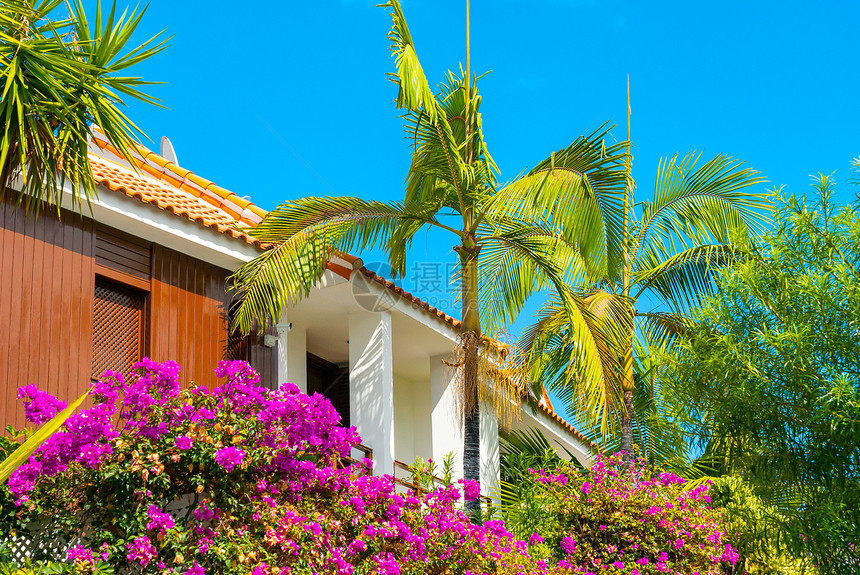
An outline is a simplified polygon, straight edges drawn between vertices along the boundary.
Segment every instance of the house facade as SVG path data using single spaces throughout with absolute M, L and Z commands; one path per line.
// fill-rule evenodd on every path
M 454 453 L 460 471 L 463 445 L 448 360 L 458 341 L 460 322 L 367 269 L 359 258 L 346 255 L 333 259 L 319 285 L 305 299 L 290 308 L 271 330 L 239 338 L 228 331 L 231 302 L 226 280 L 232 272 L 264 250 L 260 243 L 240 230 L 257 224 L 266 211 L 142 147 L 129 165 L 97 132 L 90 145 L 90 159 L 100 192 L 91 205 L 72 210 L 68 193 L 62 210 L 43 209 L 36 217 L 6 203 L 0 207 L 0 421 L 23 427 L 23 410 L 15 397 L 17 388 L 31 382 L 69 402 L 106 368 L 124 371 L 144 355 L 157 361 L 174 360 L 182 366 L 182 382 L 216 386 L 213 369 L 220 358 L 246 358 L 260 373 L 262 382 L 272 388 L 289 380 L 308 393 L 321 393 L 330 399 L 346 425 L 354 425 L 372 454 L 375 472 L 404 476 L 404 468 L 418 457 L 439 461 L 448 453 Z M 524 406 L 514 428 L 539 428 L 549 440 L 588 464 L 593 448 L 577 431 L 557 415 L 547 399 L 535 411 Z M 482 411 L 482 488 L 489 493 L 499 480 L 498 421 L 493 411 Z

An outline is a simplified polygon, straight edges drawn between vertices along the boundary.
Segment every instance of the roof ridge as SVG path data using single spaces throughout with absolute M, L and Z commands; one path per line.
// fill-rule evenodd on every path
M 265 217 L 268 212 L 246 199 L 207 180 L 153 152 L 139 143 L 135 143 L 130 155 L 135 166 L 152 177 L 191 194 L 218 209 L 222 210 L 245 226 L 253 227 Z M 92 133 L 92 141 L 100 151 L 107 152 L 124 161 L 129 160 L 103 136 L 101 131 L 94 129 Z
M 262 249 L 264 245 L 257 239 L 239 229 L 231 215 L 186 191 L 154 178 L 146 177 L 123 165 L 102 156 L 90 152 L 89 157 L 95 183 L 105 186 L 113 191 L 117 191 L 151 205 L 211 228 Z M 181 205 L 192 200 L 200 207 L 196 210 L 189 205 Z

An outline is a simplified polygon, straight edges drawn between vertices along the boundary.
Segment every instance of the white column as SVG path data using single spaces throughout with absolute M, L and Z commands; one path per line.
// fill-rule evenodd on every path
M 444 456 L 452 452 L 455 457 L 454 466 L 455 477 L 462 477 L 463 446 L 462 422 L 457 419 L 456 403 L 457 400 L 453 384 L 449 382 L 448 372 L 452 369 L 444 364 L 442 360 L 451 361 L 451 357 L 447 355 L 439 355 L 430 358 L 430 386 L 432 458 L 440 469 Z
M 307 364 L 306 341 L 306 331 L 304 327 L 291 324 L 285 319 L 276 325 L 278 335 L 277 358 L 277 385 L 288 382 L 297 385 L 304 394 L 307 390 Z
M 496 410 L 490 405 L 482 405 L 480 413 L 480 451 L 481 461 L 480 472 L 481 494 L 490 496 L 495 495 L 499 485 L 500 475 L 499 430 Z
M 350 418 L 362 440 L 363 444 L 373 449 L 374 470 L 375 474 L 394 474 L 394 417 L 392 327 L 390 315 L 386 312 L 360 312 L 349 317 Z

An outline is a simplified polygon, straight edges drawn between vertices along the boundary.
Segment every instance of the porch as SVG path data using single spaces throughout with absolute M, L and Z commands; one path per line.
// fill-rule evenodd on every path
M 462 471 L 463 438 L 460 424 L 455 419 L 455 397 L 443 359 L 449 358 L 458 343 L 457 333 L 452 325 L 431 315 L 405 298 L 396 298 L 383 286 L 362 276 L 357 285 L 355 272 L 351 281 L 329 271 L 318 288 L 289 309 L 278 325 L 277 382 L 291 382 L 307 393 L 320 393 L 329 398 L 340 414 L 344 425 L 354 425 L 366 446 L 373 450 L 374 473 L 404 477 L 404 467 L 413 463 L 417 457 L 441 462 L 446 453 L 454 453 L 456 472 Z M 499 475 L 498 429 L 495 414 L 483 412 L 481 433 L 481 492 L 488 493 L 497 486 Z M 361 452 L 354 452 L 352 457 L 361 458 Z

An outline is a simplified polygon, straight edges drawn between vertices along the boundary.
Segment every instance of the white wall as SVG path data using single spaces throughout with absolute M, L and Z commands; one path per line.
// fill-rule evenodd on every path
M 358 312 L 349 316 L 349 355 L 350 419 L 364 443 L 373 448 L 374 472 L 380 474 L 394 474 L 394 391 L 391 316 L 386 312 Z
M 402 377 L 394 376 L 394 449 L 395 459 L 408 465 L 413 463 L 417 454 L 415 448 L 415 412 L 420 413 L 420 408 L 416 410 L 412 400 L 412 392 L 413 382 Z M 430 454 L 422 454 L 425 458 Z
M 408 465 L 412 465 L 417 457 L 425 459 L 433 457 L 431 431 L 430 382 L 426 380 L 415 381 L 395 374 L 394 385 L 395 459 Z
M 413 446 L 415 456 L 425 459 L 432 457 L 432 418 L 431 395 L 431 385 L 429 379 L 411 381 L 411 398 L 413 418 Z
M 443 360 L 452 360 L 447 354 L 430 357 L 430 404 L 431 422 L 430 426 L 432 459 L 440 466 L 445 455 L 453 452 L 455 459 L 455 471 L 458 476 L 462 476 L 463 454 L 463 443 L 462 422 L 457 420 L 455 408 L 456 399 L 453 388 L 449 383 Z
M 500 479 L 499 425 L 497 415 L 493 406 L 481 406 L 480 442 L 481 470 L 480 476 L 481 492 L 485 495 L 491 495 L 497 491 Z

